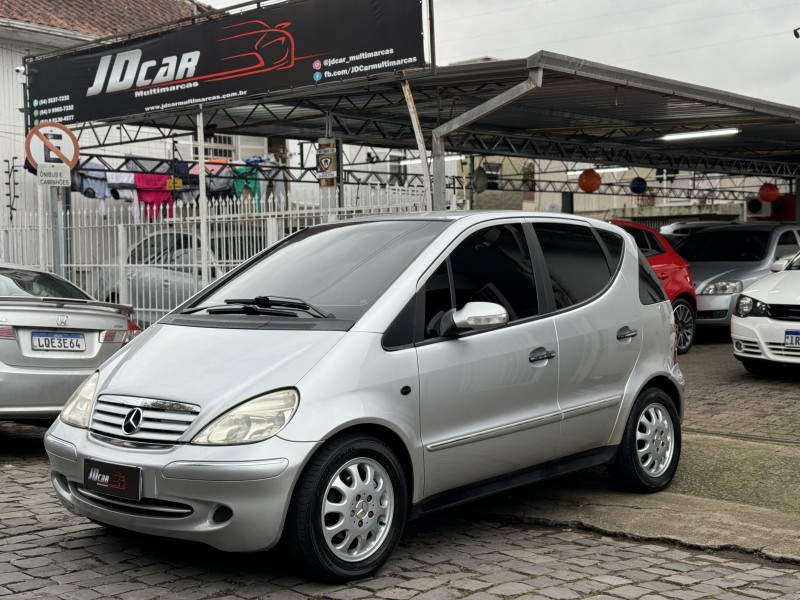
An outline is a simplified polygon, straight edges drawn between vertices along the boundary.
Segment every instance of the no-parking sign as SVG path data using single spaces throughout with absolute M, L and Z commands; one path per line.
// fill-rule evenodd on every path
M 25 149 L 26 157 L 33 167 L 38 169 L 39 165 L 50 164 L 66 164 L 71 170 L 77 164 L 79 156 L 79 145 L 77 139 L 71 130 L 63 124 L 52 122 L 44 122 L 30 129 L 25 141 Z

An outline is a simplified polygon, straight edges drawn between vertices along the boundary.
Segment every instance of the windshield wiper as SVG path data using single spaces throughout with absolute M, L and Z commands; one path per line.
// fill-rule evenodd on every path
M 264 309 L 269 308 L 285 308 L 302 311 L 317 317 L 326 318 L 335 318 L 333 314 L 326 312 L 315 306 L 308 303 L 301 299 L 297 298 L 277 296 L 258 296 L 251 299 L 226 299 L 224 304 L 232 304 L 248 306 L 253 306 Z
M 300 299 L 276 296 L 258 296 L 251 299 L 228 299 L 224 300 L 225 305 L 192 307 L 182 312 L 182 314 L 190 314 L 205 310 L 210 314 L 233 314 L 237 313 L 297 317 L 296 311 L 304 312 L 318 318 L 335 318 L 332 313 L 328 313 Z

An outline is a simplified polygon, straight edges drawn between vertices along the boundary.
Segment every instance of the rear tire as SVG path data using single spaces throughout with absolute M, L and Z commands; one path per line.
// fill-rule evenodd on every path
M 676 342 L 677 354 L 682 355 L 688 353 L 692 346 L 695 336 L 695 312 L 689 302 L 681 298 L 677 298 L 673 304 L 673 311 L 676 327 Z
M 632 408 L 617 455 L 609 467 L 610 474 L 617 484 L 626 490 L 645 493 L 651 493 L 663 490 L 671 482 L 677 469 L 681 450 L 681 434 L 679 418 L 672 399 L 662 390 L 657 388 L 648 388 L 640 393 Z
M 333 440 L 316 453 L 305 469 L 297 485 L 286 522 L 286 544 L 294 559 L 304 567 L 304 575 L 335 582 L 343 582 L 365 577 L 373 573 L 387 561 L 400 539 L 406 519 L 408 495 L 404 472 L 392 450 L 377 438 L 361 434 L 349 434 Z

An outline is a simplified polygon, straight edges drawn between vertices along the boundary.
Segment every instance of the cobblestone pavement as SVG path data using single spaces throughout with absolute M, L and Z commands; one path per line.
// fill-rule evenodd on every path
M 48 478 L 48 466 L 41 440 L 43 429 L 0 423 L 0 595 L 20 600 L 35 598 L 148 600 L 158 598 L 182 599 L 325 598 L 340 600 L 371 598 L 434 600 L 460 599 L 489 600 L 498 598 L 619 600 L 772 599 L 800 600 L 800 567 L 768 562 L 747 555 L 704 552 L 651 543 L 606 537 L 590 532 L 484 520 L 465 511 L 449 510 L 409 524 L 395 555 L 377 577 L 345 585 L 327 585 L 308 581 L 292 570 L 279 551 L 253 554 L 228 554 L 197 544 L 108 530 L 68 513 L 56 500 Z M 687 399 L 687 425 L 729 435 L 756 435 L 778 439 L 797 440 L 800 421 L 795 379 L 757 380 L 742 370 L 723 345 L 700 345 L 680 361 L 690 381 Z M 775 409 L 789 422 L 763 428 L 757 423 L 772 415 Z
M 729 435 L 791 443 L 800 443 L 800 370 L 791 370 L 773 377 L 757 377 L 747 372 L 734 357 L 732 346 L 728 343 L 696 344 L 687 355 L 680 357 L 679 362 L 686 378 L 686 407 L 683 428 L 688 431 Z

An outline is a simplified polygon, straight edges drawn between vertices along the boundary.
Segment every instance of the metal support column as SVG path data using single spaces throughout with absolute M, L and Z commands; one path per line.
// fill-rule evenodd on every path
M 208 200 L 206 194 L 205 148 L 204 137 L 204 118 L 202 105 L 200 105 L 197 120 L 198 161 L 199 175 L 199 198 L 200 232 L 201 280 L 201 286 L 204 287 L 208 285 L 210 281 L 209 274 L 209 246 L 208 223 Z
M 435 128 L 432 133 L 433 171 L 433 200 L 434 210 L 444 208 L 446 197 L 444 163 L 444 153 L 445 149 L 444 140 L 448 135 L 496 111 L 542 85 L 543 75 L 543 68 L 531 68 L 528 72 L 528 78 L 524 81 L 499 95 L 463 113 L 457 117 Z
M 431 175 L 424 138 L 415 104 L 408 80 L 403 80 L 402 86 L 407 106 L 409 111 L 416 140 L 422 163 L 423 175 L 423 182 L 426 198 L 427 210 L 435 210 L 432 194 L 431 183 Z

